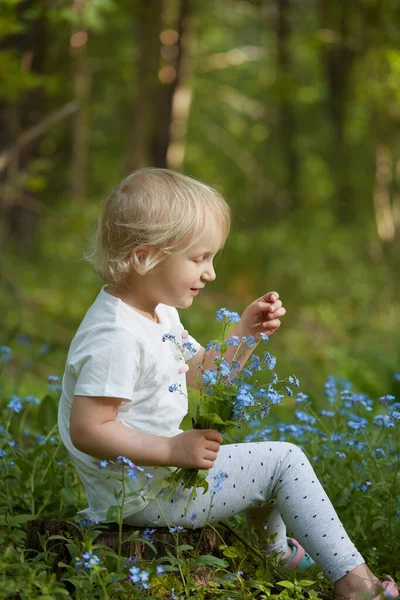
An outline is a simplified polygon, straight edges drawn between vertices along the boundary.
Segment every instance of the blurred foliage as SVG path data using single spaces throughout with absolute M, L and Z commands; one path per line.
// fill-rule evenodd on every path
M 267 0 L 191 0 L 182 86 L 191 93 L 181 170 L 221 189 L 234 213 L 233 233 L 217 264 L 218 278 L 181 317 L 194 336 L 204 343 L 213 335 L 215 309 L 222 306 L 239 311 L 256 296 L 276 288 L 289 312 L 270 344 L 285 373 L 296 373 L 308 393 L 320 395 L 321 383 L 330 372 L 350 380 L 371 395 L 390 388 L 399 363 L 399 272 L 400 175 L 399 98 L 400 88 L 400 6 L 393 0 L 365 0 L 355 3 L 313 0 L 306 5 Z M 21 159 L 16 178 L 10 167 L 0 174 L 2 218 L 0 229 L 0 326 L 4 344 L 18 345 L 18 334 L 26 334 L 37 346 L 47 344 L 50 352 L 32 368 L 29 385 L 52 372 L 61 375 L 70 340 L 101 284 L 82 259 L 92 240 L 103 194 L 125 175 L 137 97 L 146 82 L 140 79 L 140 64 L 149 60 L 140 45 L 138 34 L 144 8 L 139 1 L 97 0 L 80 4 L 62 0 L 56 4 L 5 0 L 0 9 L 0 124 L 5 128 L 0 153 L 11 149 L 19 134 L 76 97 L 76 74 L 88 77 L 88 141 L 85 176 L 86 197 L 78 199 L 71 194 L 75 114 L 50 126 Z M 177 0 L 161 0 L 148 10 L 162 10 L 162 28 L 174 30 L 181 5 Z M 36 216 L 25 234 L 11 226 L 10 202 Z M 146 51 L 160 53 L 160 66 L 168 64 L 165 44 Z M 75 47 L 72 40 L 75 33 L 83 33 L 83 45 Z M 43 53 L 39 69 L 34 56 Z M 21 188 L 26 192 L 18 206 Z

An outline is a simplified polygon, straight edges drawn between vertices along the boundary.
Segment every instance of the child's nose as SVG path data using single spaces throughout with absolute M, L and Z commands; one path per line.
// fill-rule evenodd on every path
M 203 279 L 207 281 L 212 281 L 216 279 L 216 274 L 213 265 L 209 265 L 205 270 L 202 276 Z

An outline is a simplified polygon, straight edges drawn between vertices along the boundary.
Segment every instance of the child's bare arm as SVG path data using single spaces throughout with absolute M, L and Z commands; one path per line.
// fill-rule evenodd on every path
M 99 459 L 114 460 L 120 455 L 127 457 L 139 466 L 175 466 L 189 468 L 200 468 L 207 469 L 212 467 L 222 441 L 222 436 L 216 430 L 189 430 L 171 438 L 139 432 L 115 421 L 122 400 L 117 398 L 75 396 L 72 405 L 70 423 L 70 434 L 73 445 L 79 450 Z

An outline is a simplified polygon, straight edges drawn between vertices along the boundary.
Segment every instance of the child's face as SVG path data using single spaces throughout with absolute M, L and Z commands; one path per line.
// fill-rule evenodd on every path
M 184 253 L 171 255 L 162 261 L 151 273 L 153 289 L 158 294 L 157 301 L 161 303 L 179 308 L 188 308 L 192 303 L 194 298 L 207 283 L 213 281 L 216 277 L 213 265 L 213 259 L 222 246 L 222 236 L 221 227 L 214 220 L 210 220 L 205 227 L 203 232 L 194 245 Z

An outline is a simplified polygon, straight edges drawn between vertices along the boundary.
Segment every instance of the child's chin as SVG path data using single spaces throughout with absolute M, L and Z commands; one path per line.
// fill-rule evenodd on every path
M 182 309 L 190 307 L 192 305 L 194 298 L 192 297 L 193 298 L 188 298 L 182 299 L 178 305 L 177 304 L 176 308 L 182 308 Z

